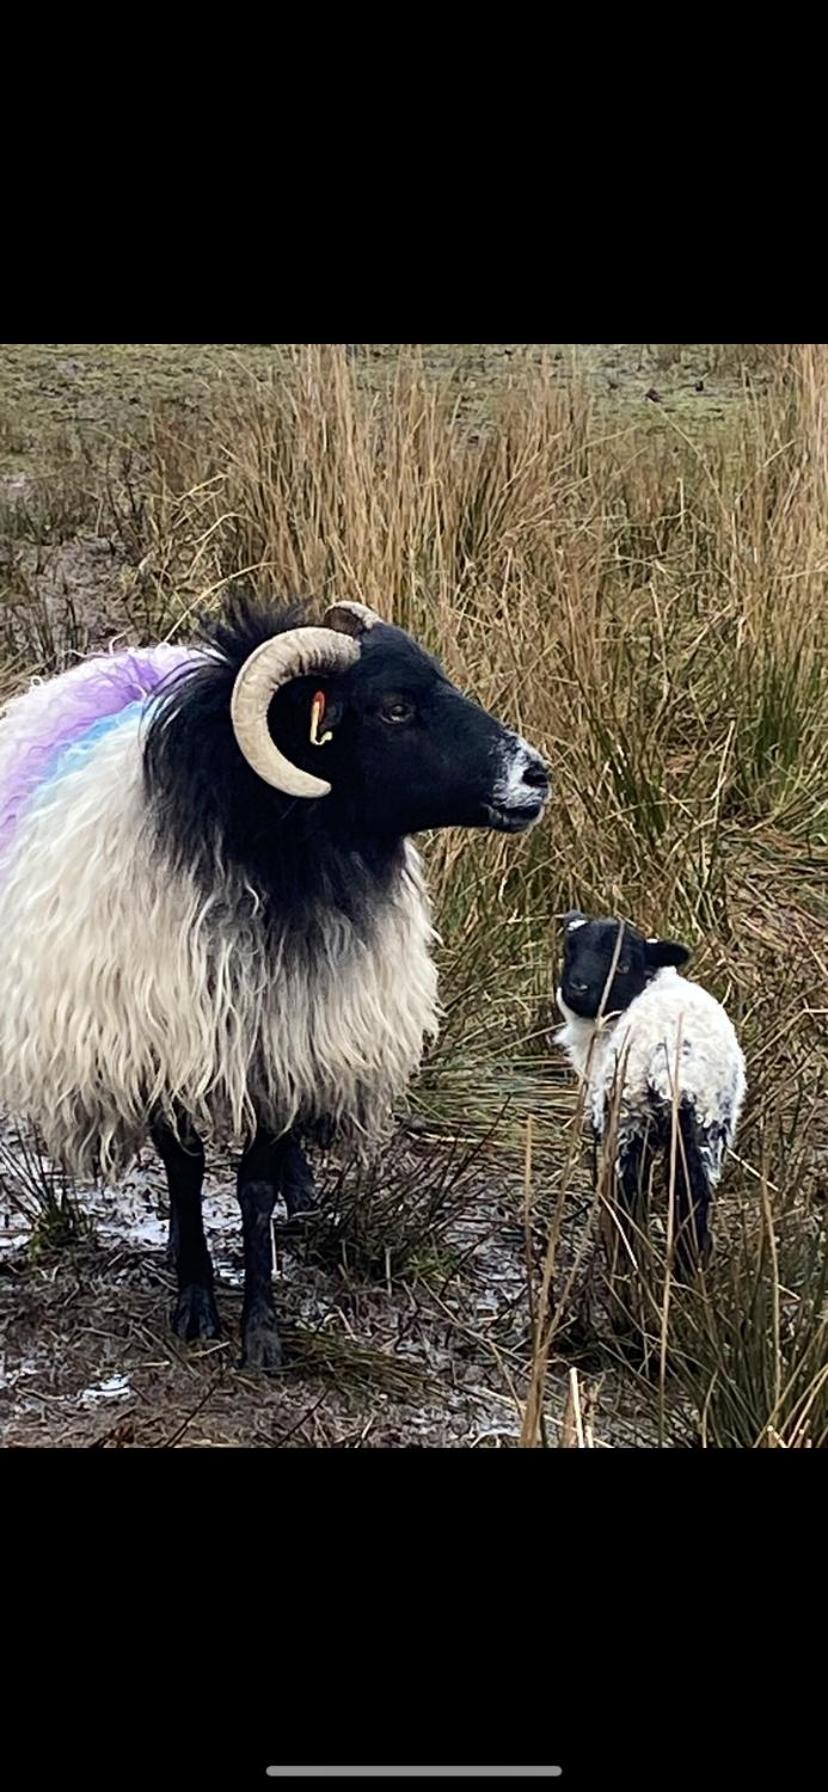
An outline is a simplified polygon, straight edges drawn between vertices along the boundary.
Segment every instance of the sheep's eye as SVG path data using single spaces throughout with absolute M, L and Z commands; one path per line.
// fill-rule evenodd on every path
M 402 698 L 395 698 L 387 701 L 380 710 L 380 717 L 383 722 L 390 724 L 401 724 L 409 722 L 414 716 L 414 707 L 412 703 Z
M 630 962 L 626 960 L 617 965 L 617 974 L 622 975 L 628 974 L 630 969 Z

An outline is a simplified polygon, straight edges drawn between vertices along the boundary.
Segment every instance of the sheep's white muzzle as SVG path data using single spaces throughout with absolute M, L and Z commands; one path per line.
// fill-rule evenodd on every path
M 486 807 L 490 825 L 503 832 L 526 832 L 541 819 L 549 799 L 551 789 L 549 771 L 542 757 L 520 737 L 514 737 L 501 751 L 501 770 L 492 793 L 492 801 Z

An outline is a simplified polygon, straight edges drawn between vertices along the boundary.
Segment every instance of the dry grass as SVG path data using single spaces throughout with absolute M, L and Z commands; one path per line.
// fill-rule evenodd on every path
M 558 1363 L 588 1293 L 601 1289 L 598 1209 L 580 1230 L 573 1217 L 585 1185 L 574 1092 L 548 1039 L 557 946 L 554 915 L 576 903 L 682 937 L 696 949 L 694 972 L 729 1005 L 747 1052 L 751 1097 L 718 1205 L 718 1252 L 702 1286 L 663 1297 L 664 1266 L 654 1241 L 650 1296 L 635 1294 L 636 1351 L 623 1359 L 668 1441 L 680 1410 L 682 1433 L 712 1446 L 822 1445 L 828 1435 L 825 1200 L 828 1177 L 828 678 L 828 349 L 706 344 L 706 365 L 747 378 L 723 425 L 701 439 L 673 415 L 648 434 L 621 409 L 611 414 L 575 366 L 565 383 L 549 362 L 510 362 L 488 397 L 485 417 L 472 415 L 456 372 L 436 377 L 416 350 L 401 351 L 381 391 L 361 384 L 345 348 L 282 349 L 218 387 L 196 429 L 177 405 L 156 407 L 146 428 L 102 458 L 69 457 L 52 485 L 53 528 L 85 526 L 111 539 L 119 573 L 112 625 L 145 636 L 183 632 L 241 574 L 263 591 L 367 601 L 438 651 L 451 674 L 547 752 L 556 790 L 546 824 L 525 841 L 444 833 L 425 843 L 440 925 L 447 1025 L 414 1096 L 429 1127 L 471 1145 L 503 1114 L 500 1132 L 519 1166 L 532 1116 L 527 1235 L 553 1227 L 545 1288 L 532 1246 L 535 1350 L 518 1387 L 526 1443 L 544 1438 L 543 1359 Z M 63 663 L 54 602 L 46 626 L 23 590 L 12 553 L 5 595 L 8 670 Z M 600 1304 L 587 1329 L 592 1361 L 615 1363 L 621 1349 Z M 389 1229 L 388 1250 L 412 1250 L 410 1223 L 373 1206 Z M 575 1384 L 565 1432 L 582 1436 L 584 1388 Z M 48 542 L 50 522 L 40 511 L 17 535 Z M 654 364 L 681 361 L 681 345 L 663 345 Z M 70 653 L 84 632 L 72 597 Z

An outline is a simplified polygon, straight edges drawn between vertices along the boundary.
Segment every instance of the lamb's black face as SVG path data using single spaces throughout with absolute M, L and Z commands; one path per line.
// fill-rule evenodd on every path
M 578 1018 L 595 1020 L 601 1008 L 604 1015 L 621 1012 L 641 993 L 656 970 L 669 965 L 677 967 L 689 960 L 689 950 L 681 944 L 667 940 L 647 939 L 631 926 L 624 926 L 614 974 L 605 998 L 604 992 L 611 972 L 621 927 L 620 923 L 607 919 L 590 919 L 577 911 L 565 919 L 564 960 L 558 1000 Z
M 402 631 L 382 623 L 362 637 L 360 658 L 353 668 L 339 676 L 297 679 L 274 698 L 269 719 L 274 738 L 293 763 L 331 782 L 331 794 L 323 799 L 332 816 L 342 809 L 378 835 L 402 836 L 445 826 L 488 827 L 507 832 L 522 832 L 540 819 L 549 795 L 549 774 L 541 756 L 453 685 L 436 662 Z M 317 732 L 332 734 L 325 746 L 314 746 L 309 738 L 313 699 L 317 690 L 324 696 L 324 713 Z

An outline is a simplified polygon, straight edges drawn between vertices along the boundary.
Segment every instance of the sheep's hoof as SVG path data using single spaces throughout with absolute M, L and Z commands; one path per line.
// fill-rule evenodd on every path
M 218 1338 L 221 1334 L 221 1325 L 212 1289 L 204 1284 L 192 1283 L 181 1290 L 172 1316 L 172 1329 L 180 1339 L 189 1342 L 199 1339 Z
M 282 1348 L 275 1320 L 270 1314 L 252 1318 L 244 1325 L 241 1364 L 241 1368 L 266 1371 L 278 1371 L 282 1365 Z

